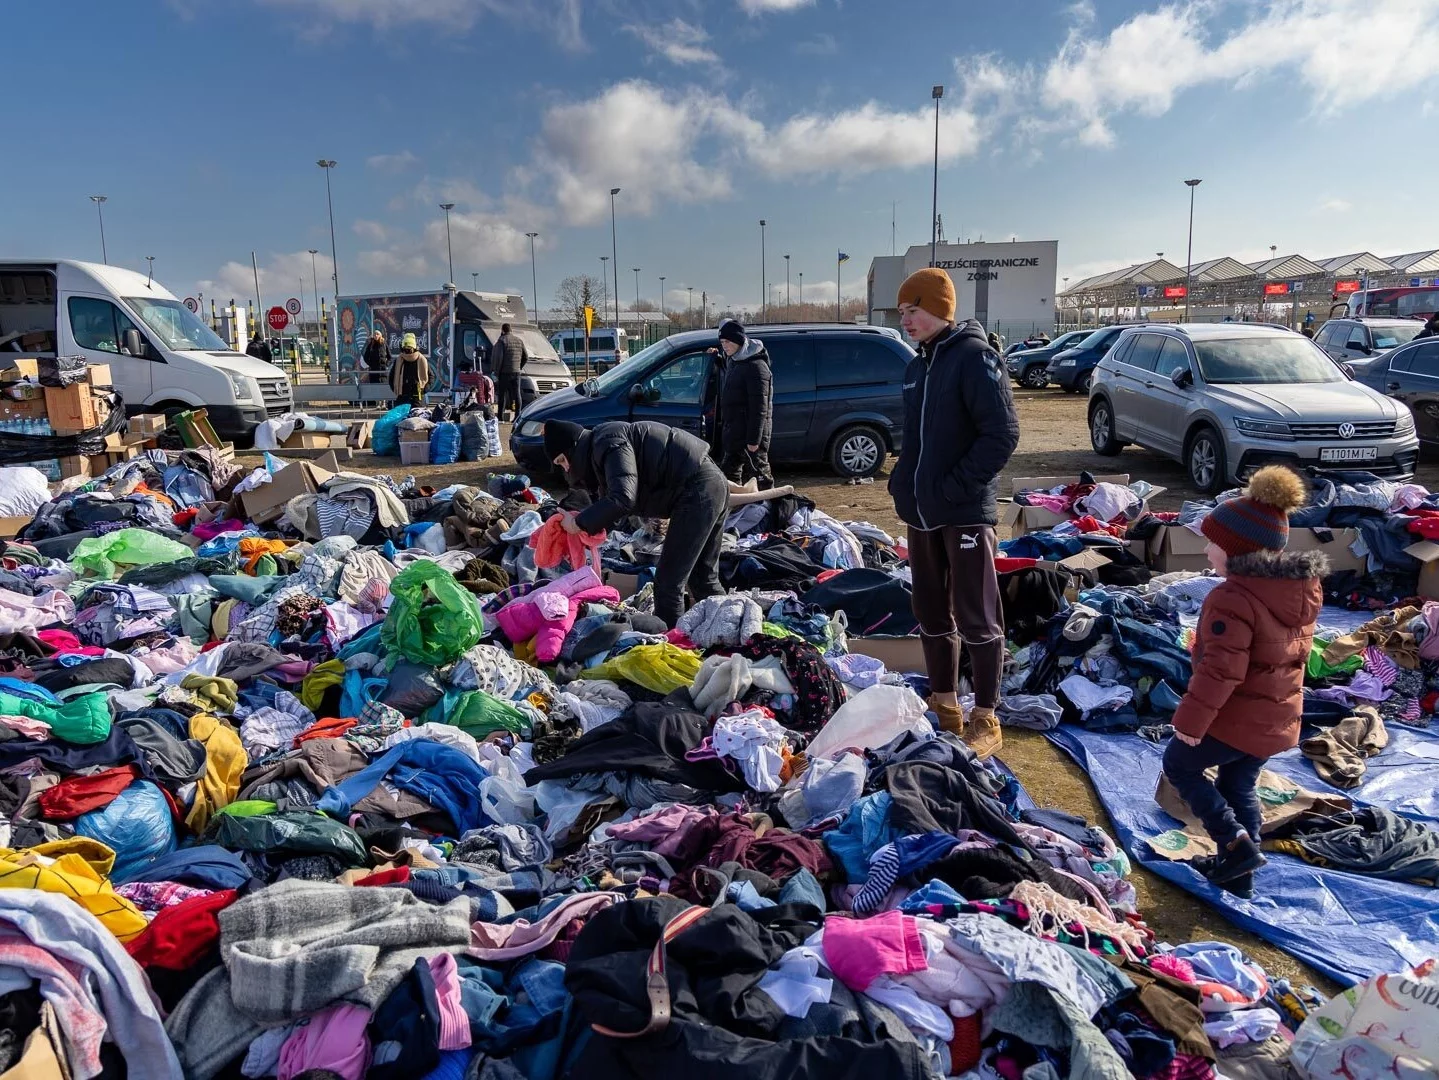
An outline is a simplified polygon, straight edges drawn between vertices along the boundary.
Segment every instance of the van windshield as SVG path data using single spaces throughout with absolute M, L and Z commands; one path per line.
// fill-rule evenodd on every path
M 175 351 L 196 351 L 229 352 L 229 346 L 179 301 L 149 297 L 127 297 L 126 301 L 151 331 L 158 337 L 166 348 Z
M 652 361 L 666 351 L 667 339 L 661 340 L 633 355 L 597 378 L 589 380 L 588 385 L 593 391 L 592 396 L 603 396 L 618 387 L 638 381 L 642 373 L 648 369 Z

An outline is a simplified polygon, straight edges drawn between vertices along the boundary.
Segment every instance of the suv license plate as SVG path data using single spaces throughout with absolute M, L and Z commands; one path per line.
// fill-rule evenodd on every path
M 1377 460 L 1377 447 L 1342 447 L 1320 448 L 1320 461 L 1326 463 L 1370 462 Z

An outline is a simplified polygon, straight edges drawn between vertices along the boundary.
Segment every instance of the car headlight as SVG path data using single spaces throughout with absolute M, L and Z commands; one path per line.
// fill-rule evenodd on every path
M 234 395 L 237 401 L 254 401 L 259 400 L 259 391 L 258 384 L 252 379 L 236 373 L 226 372 L 233 389 Z
M 519 436 L 529 438 L 540 436 L 543 430 L 543 423 L 539 421 L 524 421 L 518 427 L 516 432 Z
M 1407 408 L 1401 409 L 1396 422 L 1395 435 L 1407 435 L 1413 433 L 1415 429 L 1415 423 L 1412 413 Z
M 1255 419 L 1244 417 L 1237 417 L 1234 422 L 1238 430 L 1246 434 L 1265 438 L 1278 439 L 1294 439 L 1288 423 Z
M 1067 368 L 1075 366 L 1075 360 L 1072 356 L 1067 358 L 1059 359 L 1055 365 L 1058 368 Z

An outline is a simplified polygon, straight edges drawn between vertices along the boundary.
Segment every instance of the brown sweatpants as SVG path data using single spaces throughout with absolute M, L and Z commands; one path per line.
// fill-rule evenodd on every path
M 995 567 L 996 539 L 992 526 L 949 526 L 925 532 L 911 527 L 908 533 L 909 558 L 912 574 L 912 610 L 919 624 L 932 693 L 951 693 L 957 690 L 961 642 L 970 652 L 976 707 L 993 708 L 997 703 L 1006 648 L 1001 600 Z

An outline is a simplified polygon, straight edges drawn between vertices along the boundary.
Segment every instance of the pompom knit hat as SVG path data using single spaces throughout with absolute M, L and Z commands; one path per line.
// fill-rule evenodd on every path
M 1287 546 L 1289 531 L 1288 514 L 1304 505 L 1307 497 L 1304 482 L 1293 471 L 1282 466 L 1266 466 L 1256 471 L 1249 481 L 1244 495 L 1221 503 L 1202 520 L 1200 527 L 1203 535 L 1233 557 L 1264 550 L 1279 551 Z

